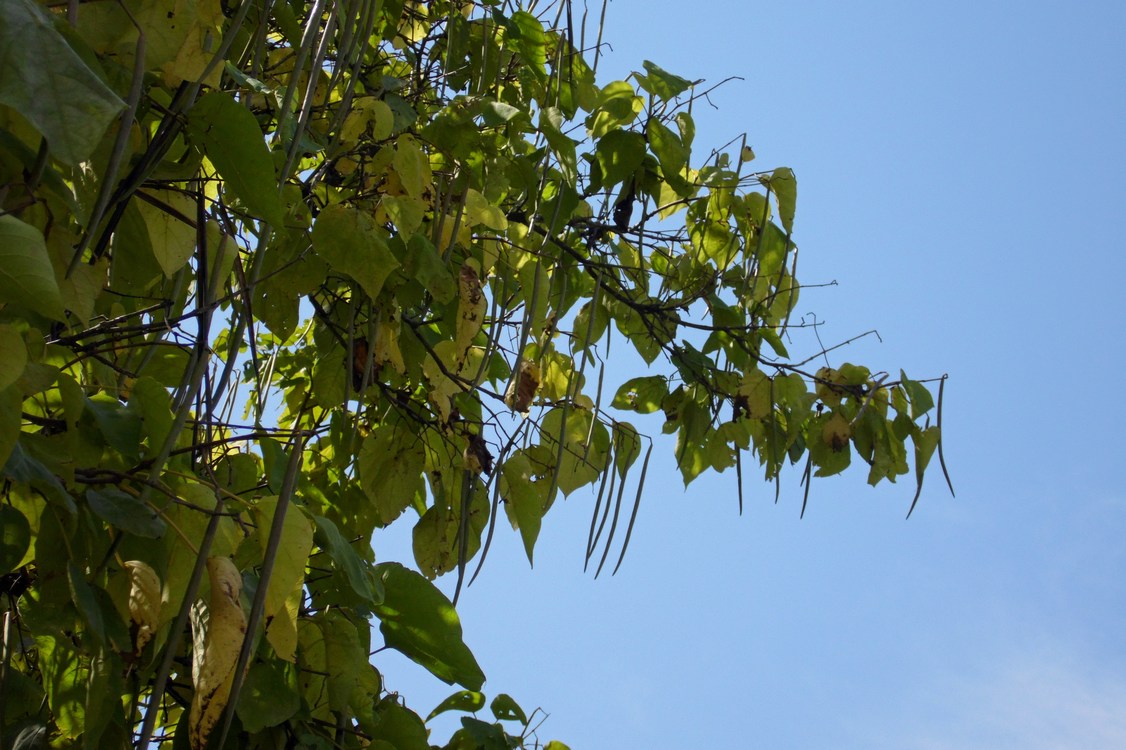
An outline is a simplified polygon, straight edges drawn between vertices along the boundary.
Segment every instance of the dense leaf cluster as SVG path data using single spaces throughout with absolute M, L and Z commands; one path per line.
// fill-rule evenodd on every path
M 0 410 L 3 744 L 103 747 L 170 741 L 175 746 L 428 748 L 424 720 L 383 688 L 373 650 L 395 648 L 461 689 L 431 713 L 483 710 L 483 673 L 465 644 L 453 605 L 429 580 L 482 561 L 501 513 L 520 534 L 530 561 L 544 515 L 558 497 L 588 486 L 595 498 L 586 556 L 602 569 L 616 541 L 621 563 L 653 445 L 626 417 L 661 412 L 686 484 L 707 469 L 738 471 L 750 456 L 768 482 L 798 463 L 805 484 L 862 460 L 872 484 L 908 473 L 911 453 L 918 486 L 940 439 L 926 386 L 849 364 L 815 370 L 786 351 L 796 299 L 795 176 L 787 168 L 755 173 L 745 142 L 734 156 L 695 149 L 692 108 L 705 90 L 648 62 L 627 80 L 596 84 L 597 44 L 566 2 L 516 10 L 498 0 L 95 0 L 65 4 L 9 0 L 0 9 Z M 490 722 L 467 715 L 448 748 L 538 746 L 534 720 L 506 695 L 492 699 Z M 373 559 L 372 532 L 395 522 L 413 525 L 413 566 Z

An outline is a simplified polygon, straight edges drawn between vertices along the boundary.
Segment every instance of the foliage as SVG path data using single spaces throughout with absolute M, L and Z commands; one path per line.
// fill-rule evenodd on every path
M 375 650 L 394 647 L 460 690 L 431 713 L 482 711 L 484 673 L 463 641 L 455 608 L 430 580 L 483 560 L 502 509 L 532 558 L 542 519 L 557 498 L 589 487 L 595 497 L 587 557 L 601 570 L 617 539 L 621 564 L 653 444 L 627 417 L 661 413 L 686 485 L 706 469 L 742 471 L 748 455 L 775 484 L 787 464 L 798 464 L 805 485 L 862 460 L 872 484 L 915 470 L 917 485 L 940 440 L 930 392 L 922 383 L 850 364 L 816 370 L 787 351 L 797 295 L 794 174 L 786 168 L 754 173 L 750 148 L 698 158 L 691 112 L 702 88 L 648 62 L 628 80 L 596 84 L 597 48 L 584 58 L 586 28 L 572 23 L 570 2 L 512 11 L 498 0 L 349 0 L 93 0 L 66 4 L 15 0 L 0 5 L 0 432 L 3 612 L 3 744 L 108 747 L 170 740 L 174 747 L 235 746 L 426 748 L 431 742 L 423 719 L 382 687 Z M 447 748 L 539 746 L 533 721 L 510 696 L 498 695 L 487 720 L 466 715 Z M 373 558 L 372 531 L 393 523 L 413 525 L 414 568 Z

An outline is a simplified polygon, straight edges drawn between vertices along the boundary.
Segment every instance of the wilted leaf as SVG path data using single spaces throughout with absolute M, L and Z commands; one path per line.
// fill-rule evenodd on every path
M 242 584 L 241 575 L 229 557 L 212 557 L 207 560 L 207 568 L 211 589 L 207 610 L 206 634 L 201 653 L 194 654 L 192 669 L 194 687 L 189 720 L 189 739 L 194 750 L 204 748 L 227 703 L 240 649 L 246 632 L 246 619 L 239 600 Z
M 161 603 L 161 582 L 155 571 L 148 564 L 138 560 L 124 562 L 125 568 L 129 571 L 130 585 L 128 607 L 131 619 L 137 626 L 135 648 L 136 653 L 141 652 L 158 627 Z
M 517 377 L 513 379 L 508 390 L 505 395 L 505 403 L 513 410 L 524 414 L 528 413 L 532 402 L 540 386 L 541 380 L 540 367 L 533 361 L 525 359 L 521 361 Z

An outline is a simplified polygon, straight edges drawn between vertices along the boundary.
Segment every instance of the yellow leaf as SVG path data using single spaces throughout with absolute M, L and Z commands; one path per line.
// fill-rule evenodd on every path
M 392 320 L 380 322 L 373 356 L 376 367 L 381 367 L 386 364 L 390 364 L 395 371 L 401 375 L 407 371 L 399 345 L 400 327 L 401 325 L 397 313 Z
M 179 191 L 165 190 L 146 191 L 154 200 L 153 204 L 145 200 L 135 202 L 147 228 L 153 253 L 166 277 L 170 278 L 188 262 L 196 249 L 196 230 L 188 221 L 196 214 L 196 205 L 192 198 Z
M 297 608 L 288 606 L 295 592 L 300 593 L 305 577 L 305 568 L 313 542 L 313 528 L 311 523 L 298 507 L 291 505 L 285 515 L 280 545 L 268 586 L 264 610 L 267 626 L 267 637 L 279 657 L 288 661 L 294 661 L 294 651 L 296 647 L 296 622 Z M 261 549 L 264 554 L 277 508 L 277 497 L 264 497 L 253 507 L 258 529 L 258 537 Z M 286 624 L 279 624 L 277 620 L 286 620 Z
M 411 136 L 403 136 L 398 139 L 392 160 L 392 164 L 407 195 L 417 199 L 423 198 L 423 192 L 432 184 L 432 177 L 428 159 Z
M 240 649 L 246 632 L 246 619 L 239 600 L 241 588 L 241 575 L 229 557 L 210 557 L 206 563 L 211 587 L 207 610 L 206 631 L 201 649 L 197 647 L 193 654 L 193 680 L 195 688 L 189 718 L 189 739 L 192 750 L 200 750 L 204 748 L 227 703 Z
M 123 563 L 129 572 L 130 586 L 128 605 L 131 620 L 137 625 L 135 649 L 137 653 L 142 651 L 158 626 L 161 606 L 161 582 L 155 571 L 147 564 L 141 561 L 134 560 Z
M 166 82 L 173 87 L 185 81 L 194 81 L 198 80 L 218 48 L 221 38 L 220 27 L 224 20 L 220 0 L 197 0 L 181 4 L 190 9 L 184 41 L 170 61 L 160 67 Z M 223 64 L 217 64 L 203 81 L 208 86 L 217 87 L 223 70 Z M 169 22 L 165 19 L 166 27 Z
M 389 106 L 379 98 L 367 96 L 355 99 L 341 129 L 340 137 L 341 145 L 348 149 L 354 148 L 363 140 L 384 141 L 391 135 L 393 121 L 393 114 Z
M 470 226 L 481 224 L 493 230 L 502 231 L 508 229 L 508 221 L 504 213 L 497 206 L 490 204 L 483 194 L 471 188 L 466 191 L 466 200 L 465 207 L 467 220 Z

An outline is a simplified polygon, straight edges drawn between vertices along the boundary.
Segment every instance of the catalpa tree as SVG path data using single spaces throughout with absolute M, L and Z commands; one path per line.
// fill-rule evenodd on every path
M 377 649 L 395 648 L 460 690 L 434 710 L 466 714 L 445 748 L 540 746 L 533 723 L 511 696 L 482 694 L 484 674 L 464 642 L 453 603 L 430 581 L 452 572 L 454 599 L 485 554 L 501 518 L 518 531 L 530 561 L 544 515 L 559 497 L 580 493 L 593 510 L 586 560 L 595 572 L 620 565 L 637 513 L 657 428 L 687 484 L 705 470 L 734 470 L 740 505 L 744 474 L 778 484 L 787 466 L 803 487 L 857 463 L 872 484 L 913 472 L 917 489 L 940 442 L 940 413 L 926 384 L 851 364 L 817 367 L 818 349 L 795 358 L 798 249 L 792 240 L 797 186 L 789 168 L 756 171 L 744 139 L 728 153 L 695 146 L 692 107 L 708 89 L 647 62 L 625 80 L 596 82 L 600 38 L 568 1 L 516 9 L 501 0 L 72 0 L 8 0 L 0 6 L 0 425 L 3 621 L 0 727 L 6 747 L 350 747 L 422 749 L 433 743 L 422 717 L 383 687 Z M 375 561 L 372 531 L 393 524 L 412 526 L 414 561 Z

